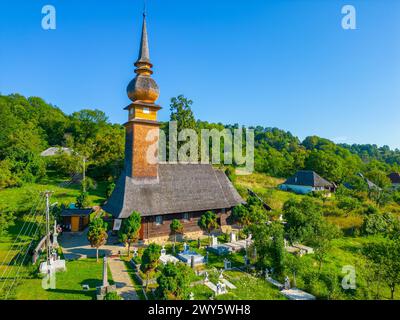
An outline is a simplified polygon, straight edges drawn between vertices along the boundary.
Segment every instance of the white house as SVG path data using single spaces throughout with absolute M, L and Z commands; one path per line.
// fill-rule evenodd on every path
M 323 190 L 331 191 L 335 191 L 335 185 L 332 183 L 326 180 L 313 171 L 303 170 L 299 171 L 293 176 L 287 179 L 284 183 L 280 185 L 280 189 L 286 191 L 291 191 L 300 194 L 305 194 L 310 193 L 314 191 L 325 191 Z

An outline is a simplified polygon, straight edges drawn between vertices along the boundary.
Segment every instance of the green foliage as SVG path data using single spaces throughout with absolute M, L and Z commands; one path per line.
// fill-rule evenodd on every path
M 321 224 L 322 220 L 322 206 L 315 200 L 309 197 L 306 197 L 299 201 L 294 199 L 289 200 L 284 204 L 283 209 L 284 217 L 287 222 L 286 226 L 286 230 L 289 241 L 293 243 L 307 241 L 305 242 L 311 241 Z
M 87 237 L 89 242 L 93 248 L 96 248 L 96 258 L 98 261 L 98 249 L 107 242 L 108 235 L 107 232 L 107 223 L 104 222 L 103 219 L 99 218 L 94 218 L 90 223 Z
M 232 183 L 235 183 L 236 181 L 237 176 L 236 175 L 236 171 L 234 167 L 230 166 L 225 169 L 225 173 L 226 175 Z
M 3 210 L 0 207 L 0 237 L 6 235 L 9 227 L 13 226 L 14 224 L 15 217 L 13 213 Z
M 106 197 L 109 198 L 110 198 L 116 186 L 114 182 L 112 182 L 107 185 L 106 193 Z
M 339 197 L 339 199 L 337 205 L 338 208 L 343 210 L 347 213 L 348 213 L 360 207 L 360 202 L 355 198 L 347 196 L 341 196 L 343 197 Z
M 172 121 L 176 121 L 178 126 L 178 132 L 179 132 L 185 129 L 195 129 L 196 124 L 192 109 L 191 107 L 193 103 L 193 101 L 186 98 L 182 95 L 178 95 L 180 96 L 171 98 L 170 111 L 171 111 L 170 120 Z
M 188 300 L 190 293 L 190 289 L 191 279 L 194 275 L 193 271 L 185 264 L 181 263 L 174 264 L 168 263 L 162 268 L 160 276 L 157 278 L 158 288 L 156 289 L 156 293 L 157 297 L 163 300 Z
M 104 298 L 104 300 L 122 300 L 122 298 L 116 293 L 118 292 L 110 292 L 106 294 Z
M 81 191 L 77 198 L 76 199 L 76 204 L 75 204 L 77 208 L 83 209 L 88 207 L 90 203 L 88 197 L 89 193 L 81 190 Z
M 394 232 L 399 230 L 399 222 L 398 218 L 389 213 L 383 214 L 378 212 L 364 216 L 364 221 L 362 226 L 362 230 L 365 235 L 371 235 L 382 234 L 389 235 Z
M 198 222 L 199 227 L 203 230 L 209 234 L 215 229 L 216 229 L 219 227 L 217 221 L 217 217 L 215 213 L 211 211 L 206 211 L 201 217 Z
M 258 264 L 263 268 L 268 267 L 273 267 L 275 273 L 279 275 L 283 272 L 284 268 L 285 249 L 284 248 L 284 228 L 280 222 L 273 222 L 269 224 L 259 224 L 251 225 L 251 230 L 253 237 L 254 242 L 254 246 L 257 251 Z
M 251 226 L 249 225 L 253 224 L 259 224 L 267 222 L 268 218 L 267 212 L 264 207 L 261 201 L 257 197 L 253 196 L 249 196 L 247 200 L 245 205 L 240 205 L 234 208 L 232 218 L 243 227 Z
M 172 233 L 173 234 L 182 233 L 183 231 L 183 226 L 179 219 L 175 219 L 171 222 L 170 227 L 170 229 Z
M 391 294 L 391 299 L 394 299 L 394 295 L 396 288 L 400 283 L 400 240 L 387 240 L 376 243 L 369 244 L 363 248 L 363 252 L 370 261 L 372 267 L 370 271 L 374 274 L 377 279 L 381 279 L 389 287 Z
M 136 242 L 139 236 L 139 232 L 141 227 L 141 214 L 138 212 L 134 211 L 129 217 L 129 218 L 123 220 L 121 228 L 119 232 L 119 238 L 123 243 L 128 244 L 128 258 L 130 255 L 130 248 L 133 243 Z
M 142 257 L 141 265 L 140 267 L 141 271 L 147 274 L 147 279 L 148 280 L 149 277 L 150 272 L 154 271 L 157 267 L 159 263 L 159 262 L 161 247 L 155 243 L 151 243 L 144 251 Z M 148 281 L 147 281 L 147 283 L 146 288 L 148 285 Z

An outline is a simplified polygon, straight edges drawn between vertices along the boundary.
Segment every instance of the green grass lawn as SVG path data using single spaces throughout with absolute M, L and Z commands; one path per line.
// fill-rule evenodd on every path
M 242 196 L 246 196 L 246 190 L 247 188 L 252 190 L 258 194 L 273 210 L 278 210 L 282 209 L 283 204 L 288 200 L 292 198 L 297 198 L 302 197 L 293 193 L 282 191 L 278 189 L 278 186 L 284 182 L 284 179 L 273 178 L 261 173 L 254 173 L 250 175 L 237 176 L 236 182 L 235 184 Z
M 234 289 L 228 289 L 228 293 L 213 298 L 217 300 L 285 300 L 286 298 L 280 293 L 278 289 L 263 279 L 262 278 L 258 278 L 246 273 L 238 271 L 231 270 L 224 272 L 224 277 L 238 288 Z M 209 300 L 214 294 L 214 292 L 203 284 L 197 284 L 193 286 L 191 291 L 194 293 L 195 300 Z M 218 272 L 211 272 L 209 278 L 215 285 L 218 281 Z
M 56 179 L 49 179 L 35 184 L 25 184 L 24 186 L 17 188 L 12 188 L 0 190 L 0 208 L 5 208 L 11 211 L 17 212 L 28 212 L 36 201 L 41 192 L 48 190 L 53 191 L 53 194 L 51 198 L 52 203 L 57 202 L 60 204 L 64 204 L 75 203 L 76 199 L 80 191 L 80 185 L 74 184 L 66 186 L 61 186 L 59 184 L 68 180 Z M 105 198 L 106 183 L 102 182 L 97 184 L 96 189 L 92 190 L 89 190 L 89 200 L 92 205 L 101 205 Z
M 96 298 L 96 287 L 102 285 L 102 272 L 103 264 L 101 260 L 97 263 L 95 259 L 84 259 L 67 262 L 67 272 L 60 272 L 56 274 L 56 289 L 52 289 L 44 290 L 42 287 L 42 279 L 37 277 L 30 279 L 24 279 L 18 287 L 16 291 L 15 298 L 19 300 L 92 300 Z M 91 290 L 85 291 L 82 288 L 83 283 L 89 285 L 90 289 Z M 110 271 L 108 272 L 109 282 L 112 283 L 112 277 Z
M 28 214 L 38 201 L 40 193 L 49 189 L 54 192 L 51 199 L 51 203 L 65 204 L 74 203 L 80 191 L 80 186 L 76 185 L 60 186 L 60 183 L 67 181 L 62 179 L 55 178 L 51 178 L 35 184 L 25 184 L 23 187 L 0 190 L 0 208 L 15 212 L 17 218 L 14 225 L 10 227 L 6 236 L 0 237 L 0 276 L 4 273 L 4 278 L 13 278 L 17 273 L 18 269 L 25 275 L 32 273 L 32 267 L 27 267 L 23 266 L 19 269 L 19 265 L 23 256 L 18 256 L 19 248 L 26 250 L 32 238 L 28 236 L 22 236 L 13 248 L 13 244 L 22 228 L 23 224 L 27 220 L 23 234 L 33 234 L 36 229 L 36 225 L 30 226 L 32 219 Z M 92 264 L 88 261 L 84 262 L 68 263 L 68 272 L 64 274 L 57 274 L 57 280 L 60 281 L 60 288 L 53 291 L 46 291 L 41 288 L 41 279 L 23 279 L 18 287 L 17 294 L 17 299 L 80 299 L 85 298 L 89 299 L 93 298 L 93 292 L 78 293 L 81 289 L 80 282 L 86 279 L 90 280 L 94 275 L 101 280 L 101 263 L 97 264 Z M 99 205 L 105 200 L 106 183 L 98 183 L 96 189 L 89 191 L 89 200 L 91 205 Z M 44 210 L 43 202 L 39 205 L 38 214 Z M 17 261 L 19 264 L 6 267 L 12 261 Z M 39 229 L 38 235 L 42 235 L 44 231 Z M 60 294 L 59 290 L 63 290 L 66 292 Z M 67 290 L 70 286 L 70 292 L 67 294 Z M 38 218 L 36 223 L 43 220 Z M 31 260 L 29 256 L 25 261 Z M 93 273 L 90 266 L 94 267 Z M 2 286 L 2 282 L 0 282 L 0 289 Z M 21 292 L 19 288 L 24 288 Z

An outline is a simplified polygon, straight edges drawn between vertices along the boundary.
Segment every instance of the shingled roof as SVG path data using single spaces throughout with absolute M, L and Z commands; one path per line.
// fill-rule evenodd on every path
M 159 164 L 159 180 L 155 183 L 145 183 L 131 178 L 124 173 L 121 176 L 112 195 L 103 208 L 107 212 L 111 213 L 115 218 L 126 218 L 130 216 L 133 211 L 141 212 L 142 216 L 161 215 L 176 213 L 181 213 L 228 208 L 233 207 L 244 202 L 223 171 L 217 170 L 208 164 Z
M 391 181 L 393 184 L 400 184 L 400 174 L 396 172 L 395 172 L 388 174 L 388 177 Z
M 326 180 L 313 171 L 304 170 L 300 170 L 302 171 L 299 171 L 293 176 L 287 179 L 284 184 L 293 185 L 309 186 L 316 187 L 333 187 L 334 185 L 330 182 Z

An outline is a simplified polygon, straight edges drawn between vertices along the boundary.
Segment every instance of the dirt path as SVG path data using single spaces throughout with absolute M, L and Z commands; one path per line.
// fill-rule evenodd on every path
M 121 296 L 123 300 L 140 300 L 133 285 L 132 281 L 128 273 L 125 263 L 118 258 L 110 258 L 108 263 L 112 274 L 113 280 L 117 288 L 117 293 Z

